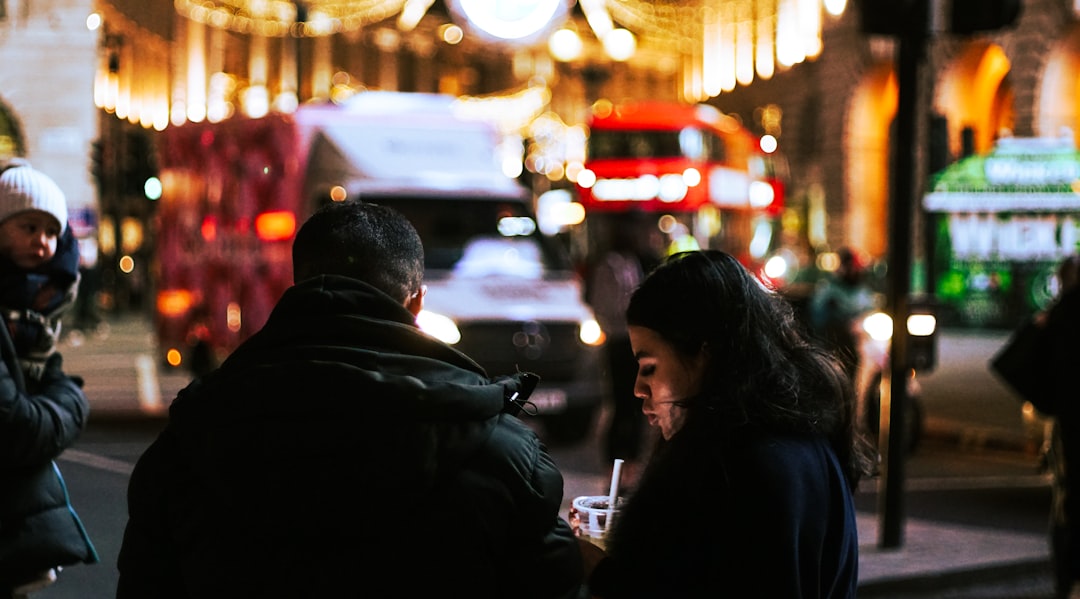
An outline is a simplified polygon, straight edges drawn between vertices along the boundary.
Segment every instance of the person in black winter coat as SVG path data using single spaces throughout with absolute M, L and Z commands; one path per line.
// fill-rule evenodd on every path
M 347 201 L 320 209 L 299 230 L 293 246 L 294 284 L 281 298 L 264 327 L 229 356 L 219 368 L 183 389 L 172 403 L 166 428 L 138 461 L 130 481 L 128 521 L 119 558 L 118 598 L 313 597 L 403 597 L 540 598 L 573 596 L 581 586 L 583 571 L 580 550 L 567 522 L 559 517 L 563 488 L 562 476 L 534 432 L 513 415 L 536 381 L 522 374 L 492 380 L 472 359 L 418 330 L 415 319 L 423 304 L 423 250 L 417 232 L 398 212 L 378 205 Z
M 1080 339 L 1080 255 L 1072 254 L 1062 260 L 1058 268 L 1059 295 L 1047 310 L 1036 315 L 1035 321 L 1040 329 L 1039 350 L 1035 355 L 1032 370 L 1043 379 L 1041 391 L 1047 395 L 1042 404 L 1050 407 L 1055 415 L 1052 439 L 1051 470 L 1054 476 L 1051 522 L 1051 553 L 1055 574 L 1056 598 L 1080 598 L 1080 475 L 1076 471 L 1080 462 L 1080 410 L 1075 375 L 1080 367 L 1080 351 L 1077 346 Z
M 68 498 L 63 479 L 53 460 L 73 444 L 86 425 L 89 406 L 80 384 L 63 372 L 61 355 L 56 351 L 60 315 L 74 300 L 77 279 L 78 251 L 67 220 L 66 200 L 61 190 L 50 178 L 23 161 L 13 161 L 0 170 L 0 323 L 0 447 L 0 597 L 17 596 L 52 582 L 61 566 L 97 562 L 98 556 Z
M 638 232 L 631 221 L 611 223 L 609 247 L 603 251 L 590 269 L 587 298 L 606 337 L 605 350 L 606 375 L 610 385 L 610 417 L 603 435 L 602 453 L 605 461 L 611 465 L 616 459 L 626 460 L 622 468 L 622 479 L 629 487 L 635 483 L 645 439 L 646 426 L 641 410 L 641 400 L 634 395 L 633 388 L 637 365 L 630 344 L 625 321 L 625 310 L 631 294 L 644 278 L 644 267 L 636 247 Z
M 872 467 L 870 447 L 854 433 L 852 389 L 837 358 L 803 336 L 788 303 L 767 289 L 730 255 L 717 251 L 693 251 L 674 255 L 650 274 L 630 299 L 626 317 L 638 368 L 635 393 L 643 399 L 643 413 L 661 435 L 635 492 L 629 496 L 605 540 L 608 553 L 592 568 L 588 588 L 593 596 L 608 599 L 671 597 L 854 598 L 857 584 L 858 540 L 852 493 L 860 477 Z

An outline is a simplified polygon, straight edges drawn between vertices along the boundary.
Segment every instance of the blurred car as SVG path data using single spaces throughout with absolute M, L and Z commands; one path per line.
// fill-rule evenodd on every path
M 890 355 L 893 320 L 887 312 L 875 311 L 861 319 L 859 326 L 864 333 L 860 346 L 860 370 L 855 385 L 859 407 L 856 414 L 863 419 L 868 430 L 879 436 L 881 426 L 888 422 L 888 414 L 882 415 L 882 383 L 891 368 Z M 921 439 L 924 428 L 924 414 L 919 376 L 932 370 L 936 365 L 936 345 L 937 323 L 932 304 L 924 301 L 911 301 L 907 325 L 908 339 L 908 363 L 906 369 L 906 391 L 907 401 L 904 418 L 905 434 L 905 447 L 908 452 L 914 451 Z
M 859 365 L 853 381 L 857 401 L 856 412 L 857 423 L 875 436 L 879 435 L 882 422 L 881 401 L 881 388 L 885 373 L 890 372 L 890 355 L 893 326 L 891 315 L 885 310 L 870 310 L 851 322 L 852 333 L 857 339 Z M 934 301 L 926 297 L 912 296 L 909 300 L 908 335 L 907 394 L 908 400 L 904 417 L 906 449 L 913 452 L 920 440 L 924 429 L 924 413 L 918 376 L 936 367 L 937 323 Z M 809 315 L 811 297 L 822 277 L 830 276 L 838 261 L 830 258 L 829 253 L 819 254 L 819 259 L 804 265 L 798 263 L 791 252 L 782 250 L 767 262 L 761 276 L 765 282 L 775 288 L 791 302 L 798 318 L 805 324 L 807 331 L 811 331 Z M 884 304 L 885 275 L 886 269 L 881 261 L 866 268 L 866 285 L 875 293 L 877 306 Z

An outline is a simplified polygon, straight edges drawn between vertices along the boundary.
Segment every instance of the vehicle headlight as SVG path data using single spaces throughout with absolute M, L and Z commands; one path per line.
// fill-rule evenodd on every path
M 892 337 L 893 327 L 892 317 L 882 312 L 875 312 L 866 317 L 863 321 L 862 328 L 874 339 L 880 341 L 888 340 Z M 926 337 L 934 334 L 936 327 L 936 316 L 929 314 L 909 314 L 907 321 L 907 332 L 913 336 Z
M 908 316 L 907 327 L 908 333 L 913 336 L 929 336 L 933 335 L 936 328 L 936 317 L 931 314 L 912 314 Z
M 587 345 L 594 346 L 602 344 L 605 339 L 605 335 L 598 322 L 594 319 L 589 319 L 581 322 L 579 326 L 579 339 Z
M 892 319 L 889 315 L 882 312 L 874 312 L 866 317 L 863 321 L 862 327 L 870 336 L 873 340 L 884 341 L 890 339 L 892 335 L 893 326 Z
M 425 310 L 421 310 L 416 317 L 417 326 L 424 332 L 433 337 L 443 342 L 451 345 L 455 344 L 461 340 L 461 335 L 459 330 L 453 320 L 443 315 Z
M 789 269 L 787 261 L 783 256 L 778 255 L 774 255 L 767 260 L 764 266 L 764 273 L 770 280 L 781 280 L 785 278 Z

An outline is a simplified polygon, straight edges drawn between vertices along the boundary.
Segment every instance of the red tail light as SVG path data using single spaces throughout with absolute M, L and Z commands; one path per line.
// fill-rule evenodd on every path
M 288 211 L 261 212 L 256 218 L 255 225 L 256 233 L 259 239 L 263 241 L 280 241 L 292 238 L 296 230 L 296 217 L 292 212 Z

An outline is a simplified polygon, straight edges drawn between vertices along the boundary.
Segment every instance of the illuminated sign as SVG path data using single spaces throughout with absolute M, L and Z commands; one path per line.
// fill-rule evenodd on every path
M 991 156 L 986 159 L 985 168 L 986 181 L 991 185 L 1026 185 L 1069 184 L 1080 178 L 1080 163 L 1069 160 L 1048 160 L 1044 157 L 1038 156 L 1014 157 L 1010 156 L 998 157 Z
M 1000 140 L 991 153 L 985 156 L 971 156 L 960 160 L 935 175 L 930 191 L 923 197 L 923 205 L 928 211 L 951 212 L 1063 212 L 1080 210 L 1080 156 L 1070 138 L 1008 138 Z
M 1017 216 L 1003 218 L 995 215 L 953 214 L 949 216 L 949 233 L 953 254 L 957 259 L 972 260 L 989 260 L 993 259 L 1021 261 L 1036 259 L 1055 260 L 1074 251 L 1080 238 L 1080 224 L 1072 215 L 1058 216 L 1052 215 L 1031 217 Z
M 1052 295 L 1045 291 L 1061 257 L 1077 251 L 1080 234 L 1080 158 L 1070 134 L 1067 138 L 1009 138 L 1000 140 L 989 155 L 964 157 L 933 176 L 931 188 L 922 200 L 926 210 L 948 213 L 934 219 L 938 240 L 932 271 L 937 279 L 935 293 L 952 325 L 984 327 L 1012 327 L 1019 319 L 1045 307 Z

